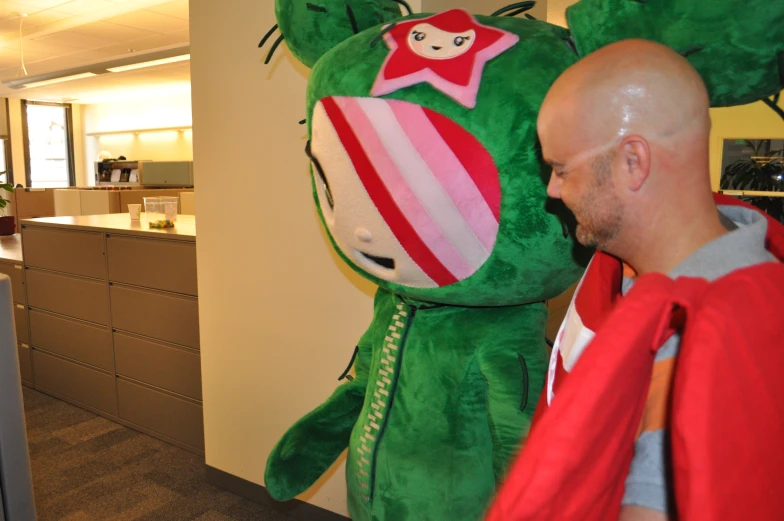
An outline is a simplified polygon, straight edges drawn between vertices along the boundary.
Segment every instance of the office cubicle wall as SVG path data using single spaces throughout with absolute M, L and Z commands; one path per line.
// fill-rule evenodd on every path
M 35 521 L 36 517 L 24 416 L 20 374 L 11 293 L 11 279 L 6 275 L 0 274 L 0 521 Z

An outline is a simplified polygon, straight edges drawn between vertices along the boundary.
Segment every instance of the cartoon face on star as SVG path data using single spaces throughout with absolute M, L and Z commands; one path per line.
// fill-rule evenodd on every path
M 472 47 L 476 38 L 476 33 L 473 29 L 457 33 L 445 31 L 427 23 L 423 23 L 415 26 L 411 29 L 408 40 L 410 48 L 417 54 L 425 58 L 437 60 L 447 60 L 463 55 Z

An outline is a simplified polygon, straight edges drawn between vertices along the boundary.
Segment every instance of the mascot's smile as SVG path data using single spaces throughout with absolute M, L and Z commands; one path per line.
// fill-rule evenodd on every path
M 344 97 L 329 97 L 321 100 L 314 109 L 312 136 L 308 151 L 313 163 L 317 195 L 325 222 L 337 245 L 344 254 L 376 277 L 412 287 L 428 288 L 444 286 L 469 277 L 481 267 L 492 253 L 498 232 L 501 196 L 499 176 L 493 159 L 481 143 L 461 126 L 445 116 L 415 104 L 398 100 Z

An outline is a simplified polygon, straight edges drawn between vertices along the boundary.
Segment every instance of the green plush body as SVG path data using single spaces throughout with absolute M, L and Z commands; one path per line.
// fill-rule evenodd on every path
M 541 335 L 548 312 L 543 304 L 489 308 L 474 308 L 438 305 L 409 301 L 382 289 L 376 295 L 374 321 L 360 341 L 355 380 L 341 386 L 323 406 L 304 418 L 287 433 L 270 456 L 266 486 L 275 495 L 301 486 L 300 480 L 312 481 L 319 477 L 348 445 L 347 478 L 351 518 L 358 521 L 419 519 L 424 520 L 479 519 L 527 429 L 541 389 L 547 362 L 547 350 Z M 296 476 L 290 475 L 291 462 L 306 457 L 309 473 Z M 287 461 L 292 444 L 298 447 L 296 456 Z M 400 334 L 400 339 L 393 338 L 390 325 Z M 396 348 L 387 347 L 391 337 Z
M 499 172 L 501 202 L 498 234 L 490 257 L 472 276 L 435 289 L 394 283 L 367 272 L 338 246 L 324 217 L 314 173 L 313 195 L 333 246 L 344 261 L 362 276 L 379 285 L 372 324 L 359 342 L 355 379 L 339 386 L 330 398 L 291 427 L 274 448 L 267 462 L 265 485 L 274 498 L 286 501 L 310 488 L 347 448 L 348 509 L 354 521 L 479 521 L 525 436 L 544 381 L 547 352 L 543 339 L 547 311 L 542 301 L 557 296 L 578 279 L 589 256 L 564 232 L 569 213 L 546 197 L 547 168 L 542 161 L 536 133 L 536 117 L 541 103 L 554 80 L 580 57 L 612 41 L 632 37 L 653 38 L 676 47 L 704 45 L 692 55 L 710 87 L 713 105 L 741 104 L 776 93 L 784 80 L 782 23 L 771 25 L 771 35 L 754 32 L 747 60 L 737 47 L 720 45 L 722 38 L 749 39 L 727 15 L 733 11 L 729 0 L 708 2 L 679 0 L 636 2 L 629 0 L 582 0 L 567 12 L 574 32 L 542 22 L 510 17 L 475 17 L 480 23 L 517 34 L 519 43 L 486 64 L 475 108 L 469 110 L 427 83 L 416 84 L 382 97 L 414 103 L 441 114 L 470 132 L 489 152 Z M 307 92 L 308 135 L 313 136 L 312 119 L 316 105 L 328 96 L 367 98 L 389 51 L 371 17 L 388 21 L 390 2 L 368 0 L 357 35 L 346 35 L 345 2 L 326 0 L 317 1 L 331 16 L 328 24 L 322 12 L 305 12 L 299 2 L 279 0 L 275 3 L 280 26 L 293 53 L 313 69 Z M 723 33 L 701 34 L 699 28 L 712 28 L 721 13 L 727 25 Z M 348 1 L 354 12 L 362 12 L 362 0 Z M 427 17 L 417 14 L 400 20 Z

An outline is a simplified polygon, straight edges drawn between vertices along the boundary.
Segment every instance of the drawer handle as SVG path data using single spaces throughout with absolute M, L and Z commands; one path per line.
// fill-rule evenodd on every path
M 25 306 L 20 304 L 16 304 L 16 306 L 19 310 L 20 309 L 24 310 L 25 308 Z
M 29 345 L 27 344 L 21 343 L 21 346 L 25 349 L 29 349 Z
M 20 265 L 14 265 L 15 269 L 20 270 L 22 270 L 23 267 Z

